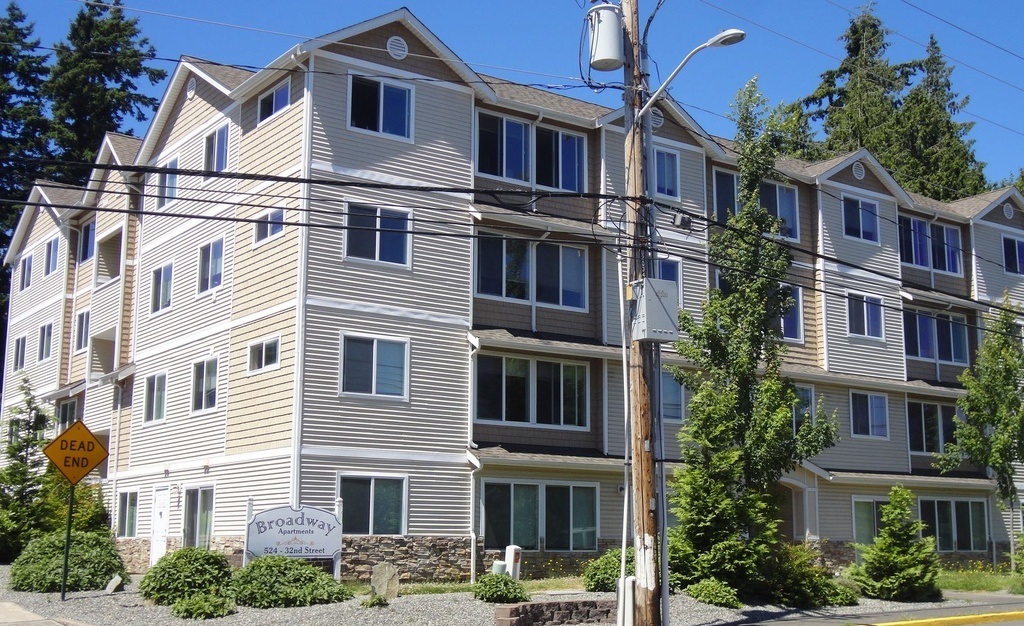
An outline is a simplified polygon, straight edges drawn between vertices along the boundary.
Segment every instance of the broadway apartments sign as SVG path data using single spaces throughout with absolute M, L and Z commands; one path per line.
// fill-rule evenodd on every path
M 275 555 L 305 558 L 336 558 L 340 556 L 342 538 L 341 523 L 334 513 L 323 509 L 305 506 L 295 509 L 287 506 L 264 510 L 253 516 L 247 525 L 246 540 L 246 555 L 251 558 L 269 555 Z

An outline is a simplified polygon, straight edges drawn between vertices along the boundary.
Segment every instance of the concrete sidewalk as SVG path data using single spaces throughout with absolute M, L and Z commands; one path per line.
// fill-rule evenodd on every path
M 11 602 L 0 602 L 0 624 L 7 626 L 66 626 L 58 622 L 43 618 L 22 608 L 18 605 Z
M 914 609 L 912 604 L 898 610 L 866 614 L 851 613 L 822 616 L 795 615 L 776 618 L 770 622 L 804 626 L 845 624 L 863 626 L 953 626 L 965 624 L 999 623 L 1024 625 L 1024 596 L 1003 593 L 946 591 L 944 595 L 946 599 L 967 601 L 971 604 L 947 607 Z

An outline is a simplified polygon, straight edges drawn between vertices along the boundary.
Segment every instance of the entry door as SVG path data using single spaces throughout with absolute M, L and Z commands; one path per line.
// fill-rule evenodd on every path
M 169 509 L 169 491 L 167 487 L 154 489 L 151 532 L 151 544 L 150 565 L 154 565 L 166 552 L 167 544 Z

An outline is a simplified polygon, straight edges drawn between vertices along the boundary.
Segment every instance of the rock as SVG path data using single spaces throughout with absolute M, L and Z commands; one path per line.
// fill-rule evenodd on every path
M 372 594 L 383 596 L 388 600 L 394 600 L 398 595 L 399 580 L 397 567 L 391 563 L 387 562 L 382 562 L 373 567 L 370 581 L 371 591 Z
M 105 589 L 105 593 L 110 594 L 124 591 L 125 585 L 123 580 L 120 575 L 115 575 L 108 583 Z

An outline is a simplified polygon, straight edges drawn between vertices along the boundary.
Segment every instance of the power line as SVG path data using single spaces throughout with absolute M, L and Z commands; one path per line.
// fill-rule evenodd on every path
M 963 33 L 995 48 L 1020 60 L 1024 61 L 1024 56 L 1008 49 L 988 39 L 966 29 L 961 26 L 906 0 L 899 0 L 904 4 L 937 20 Z

